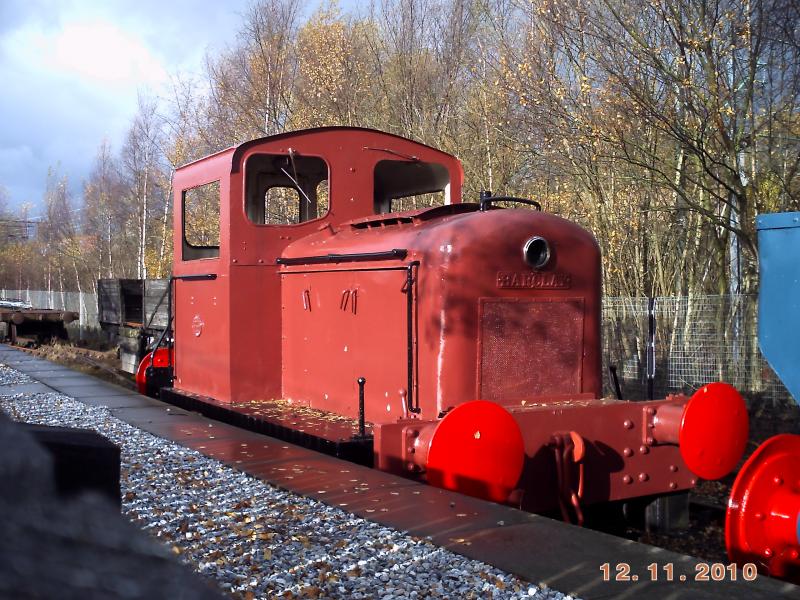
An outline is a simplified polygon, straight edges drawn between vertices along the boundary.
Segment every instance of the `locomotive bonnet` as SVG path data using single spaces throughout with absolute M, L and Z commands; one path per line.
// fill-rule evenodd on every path
M 139 380 L 143 388 L 179 403 L 209 406 L 288 439 L 326 448 L 361 447 L 369 464 L 453 490 L 538 511 L 559 510 L 565 519 L 581 522 L 586 505 L 671 493 L 693 487 L 699 478 L 721 478 L 739 462 L 747 439 L 747 412 L 739 393 L 724 383 L 706 385 L 689 398 L 679 394 L 655 401 L 632 402 L 603 397 L 600 354 L 601 256 L 594 237 L 578 225 L 542 211 L 535 201 L 483 195 L 474 202 L 461 202 L 462 168 L 456 157 L 410 140 L 373 130 L 337 127 L 287 133 L 249 142 L 179 168 L 175 173 L 174 261 L 171 310 L 172 334 L 164 336 L 165 345 L 143 361 Z M 438 206 L 404 211 L 411 201 Z

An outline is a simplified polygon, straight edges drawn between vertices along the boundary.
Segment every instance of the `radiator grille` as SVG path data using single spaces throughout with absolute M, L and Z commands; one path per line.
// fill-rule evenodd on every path
M 539 396 L 580 393 L 581 385 L 584 307 L 582 298 L 549 300 L 481 299 L 481 311 L 479 383 L 481 398 L 496 400 L 519 400 Z

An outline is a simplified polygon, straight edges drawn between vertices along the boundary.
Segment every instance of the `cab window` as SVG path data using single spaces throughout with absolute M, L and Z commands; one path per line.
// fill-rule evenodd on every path
M 246 180 L 245 203 L 245 212 L 250 221 L 259 225 L 293 225 L 319 218 L 327 214 L 329 208 L 328 181 L 328 166 L 322 158 L 303 156 L 293 152 L 289 154 L 256 154 L 249 157 L 245 166 Z
M 183 233 L 182 260 L 192 260 L 218 257 L 220 242 L 220 184 L 218 180 L 210 183 L 184 190 L 182 194 L 183 212 Z
M 376 164 L 374 175 L 374 209 L 376 214 L 380 214 L 432 207 L 450 203 L 450 182 L 448 170 L 440 164 L 406 160 L 382 160 Z

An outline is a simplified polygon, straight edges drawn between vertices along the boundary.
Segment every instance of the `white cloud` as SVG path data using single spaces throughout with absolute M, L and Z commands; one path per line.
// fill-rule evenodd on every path
M 95 21 L 66 23 L 55 35 L 39 31 L 21 30 L 20 35 L 29 37 L 29 43 L 22 42 L 19 47 L 25 48 L 29 55 L 28 61 L 36 63 L 40 68 L 67 76 L 74 76 L 86 82 L 125 84 L 133 86 L 160 84 L 167 80 L 167 72 L 161 63 L 139 39 L 108 22 Z
M 0 80 L 4 81 L 5 90 L 0 99 L 0 112 L 6 119 L 0 131 L 0 183 L 9 189 L 12 204 L 24 201 L 38 202 L 43 193 L 47 167 L 59 164 L 70 177 L 72 194 L 79 194 L 81 181 L 88 173 L 98 145 L 105 136 L 117 143 L 122 139 L 136 108 L 137 91 L 161 91 L 169 80 L 167 70 L 158 57 L 137 35 L 105 20 L 72 17 L 71 21 L 64 19 L 52 24 L 31 20 L 0 38 Z
M 96 24 L 77 24 L 68 26 L 56 41 L 56 64 L 62 66 L 64 70 L 71 70 L 80 75 L 104 81 L 128 81 L 132 83 L 161 83 L 167 80 L 166 70 L 161 64 L 140 41 L 112 25 L 105 23 Z
M 136 110 L 138 93 L 169 96 L 170 73 L 181 72 L 202 73 L 206 48 L 220 48 L 232 39 L 240 23 L 238 15 L 250 0 L 169 0 L 102 0 L 0 0 L 0 155 L 0 185 L 8 188 L 11 205 L 24 201 L 38 202 L 44 191 L 47 167 L 59 165 L 61 172 L 69 175 L 72 193 L 79 195 L 81 180 L 89 174 L 98 144 L 106 137 L 118 149 Z

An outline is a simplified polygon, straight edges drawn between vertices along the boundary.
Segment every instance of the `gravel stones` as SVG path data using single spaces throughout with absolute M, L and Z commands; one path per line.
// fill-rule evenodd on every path
M 0 386 L 32 383 L 32 379 L 26 375 L 8 366 L 0 364 Z
M 571 598 L 553 590 L 537 587 L 480 562 L 475 561 L 309 498 L 283 491 L 201 454 L 135 428 L 113 417 L 106 407 L 91 407 L 56 393 L 0 396 L 0 408 L 19 421 L 94 429 L 122 447 L 122 512 L 200 573 L 213 580 L 223 590 L 238 597 L 327 598 L 533 598 L 537 600 Z M 0 387 L 18 382 L 15 370 L 0 366 Z

